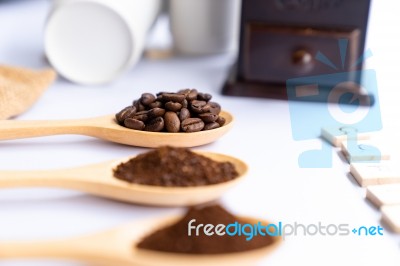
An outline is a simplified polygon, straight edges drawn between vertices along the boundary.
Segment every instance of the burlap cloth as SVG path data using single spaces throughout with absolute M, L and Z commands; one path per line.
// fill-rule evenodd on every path
M 0 119 L 5 119 L 16 116 L 24 112 L 32 106 L 55 79 L 56 75 L 55 71 L 51 69 L 41 70 L 34 70 L 16 67 L 4 66 L 0 65 Z

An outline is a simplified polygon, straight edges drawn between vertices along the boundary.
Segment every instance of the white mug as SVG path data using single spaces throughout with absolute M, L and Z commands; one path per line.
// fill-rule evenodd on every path
M 101 84 L 111 81 L 136 63 L 140 58 L 144 48 L 146 34 L 157 16 L 161 6 L 161 0 L 56 0 L 46 22 L 44 39 L 46 56 L 54 68 L 64 77 L 77 83 L 86 84 Z
M 174 48 L 180 53 L 192 55 L 220 53 L 232 51 L 236 50 L 238 46 L 240 13 L 241 7 L 241 0 L 171 0 L 170 5 L 170 20 L 171 30 L 174 41 Z

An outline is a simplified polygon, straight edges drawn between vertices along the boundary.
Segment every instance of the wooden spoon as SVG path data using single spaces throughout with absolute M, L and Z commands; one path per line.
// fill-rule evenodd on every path
M 196 152 L 217 161 L 227 161 L 233 164 L 240 175 L 233 180 L 217 184 L 193 187 L 167 187 L 143 185 L 130 183 L 118 179 L 113 176 L 113 168 L 122 162 L 129 160 L 127 159 L 117 160 L 75 168 L 45 171 L 0 171 L 0 188 L 31 187 L 51 187 L 72 189 L 82 191 L 99 196 L 127 202 L 150 205 L 165 206 L 185 206 L 194 205 L 214 200 L 218 198 L 227 190 L 242 180 L 248 168 L 244 162 L 236 158 L 227 155 L 205 152 Z
M 86 135 L 118 143 L 135 146 L 146 147 L 156 147 L 165 145 L 169 145 L 179 147 L 191 147 L 198 146 L 210 143 L 216 140 L 230 130 L 233 124 L 233 115 L 223 110 L 219 115 L 225 118 L 226 122 L 222 127 L 216 129 L 191 133 L 180 133 L 152 132 L 133 130 L 119 125 L 116 121 L 114 115 L 110 115 L 93 118 L 76 120 L 30 121 L 6 120 L 0 122 L 0 140 L 7 140 L 54 135 L 71 134 Z
M 58 241 L 40 242 L 0 243 L 0 260 L 22 258 L 38 258 L 67 259 L 104 265 L 157 266 L 201 266 L 246 265 L 253 265 L 272 251 L 281 243 L 281 237 L 274 237 L 274 242 L 268 246 L 253 250 L 234 253 L 207 255 L 181 254 L 170 253 L 145 250 L 136 248 L 137 243 L 144 237 L 154 231 L 177 221 L 180 217 L 169 217 L 159 219 L 143 220 L 108 231 L 89 236 Z M 252 224 L 256 224 L 259 220 L 248 218 L 240 218 Z

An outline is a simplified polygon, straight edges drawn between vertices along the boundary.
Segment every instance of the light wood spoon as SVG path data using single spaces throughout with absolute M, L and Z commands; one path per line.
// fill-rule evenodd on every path
M 147 235 L 156 230 L 169 225 L 177 221 L 180 217 L 169 217 L 167 218 L 143 220 L 108 231 L 83 237 L 64 240 L 44 242 L 20 242 L 0 243 L 0 260 L 8 259 L 27 258 L 40 258 L 63 259 L 106 265 L 121 266 L 119 265 L 142 266 L 213 266 L 252 265 L 274 250 L 281 242 L 281 237 L 273 237 L 274 241 L 271 245 L 254 250 L 234 253 L 207 255 L 179 254 L 138 249 L 136 246 L 139 241 Z M 243 217 L 244 221 L 247 221 L 252 224 L 256 224 L 259 220 Z
M 135 184 L 130 183 L 118 179 L 113 176 L 113 169 L 120 163 L 128 160 L 128 158 L 75 168 L 43 171 L 0 171 L 0 188 L 31 187 L 51 187 L 73 189 L 99 196 L 122 201 L 140 204 L 163 206 L 185 206 L 194 205 L 214 200 L 218 198 L 227 190 L 242 180 L 248 168 L 244 162 L 236 158 L 226 155 L 207 152 L 196 152 L 217 161 L 227 161 L 232 163 L 235 167 L 240 176 L 230 181 L 211 185 L 192 187 L 166 187 Z
M 133 130 L 119 125 L 115 119 L 115 115 L 110 115 L 93 118 L 73 120 L 28 121 L 10 120 L 0 121 L 0 140 L 7 140 L 65 134 L 74 134 L 90 136 L 122 144 L 144 147 L 156 147 L 165 145 L 169 145 L 179 147 L 191 147 L 198 146 L 210 143 L 216 140 L 229 131 L 233 124 L 233 115 L 223 110 L 219 115 L 225 118 L 226 122 L 222 127 L 216 129 L 191 133 L 180 133 L 152 132 Z

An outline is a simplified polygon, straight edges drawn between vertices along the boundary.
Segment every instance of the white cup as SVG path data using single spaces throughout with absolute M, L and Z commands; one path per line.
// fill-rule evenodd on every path
M 54 68 L 64 77 L 77 83 L 86 84 L 101 84 L 111 81 L 132 66 L 139 60 L 144 49 L 146 34 L 157 16 L 161 6 L 161 0 L 55 0 L 46 23 L 44 40 L 47 58 Z
M 236 50 L 238 46 L 241 0 L 171 0 L 170 5 L 170 18 L 171 30 L 174 41 L 174 46 L 177 51 L 184 54 L 195 55 L 219 53 L 227 52 Z

